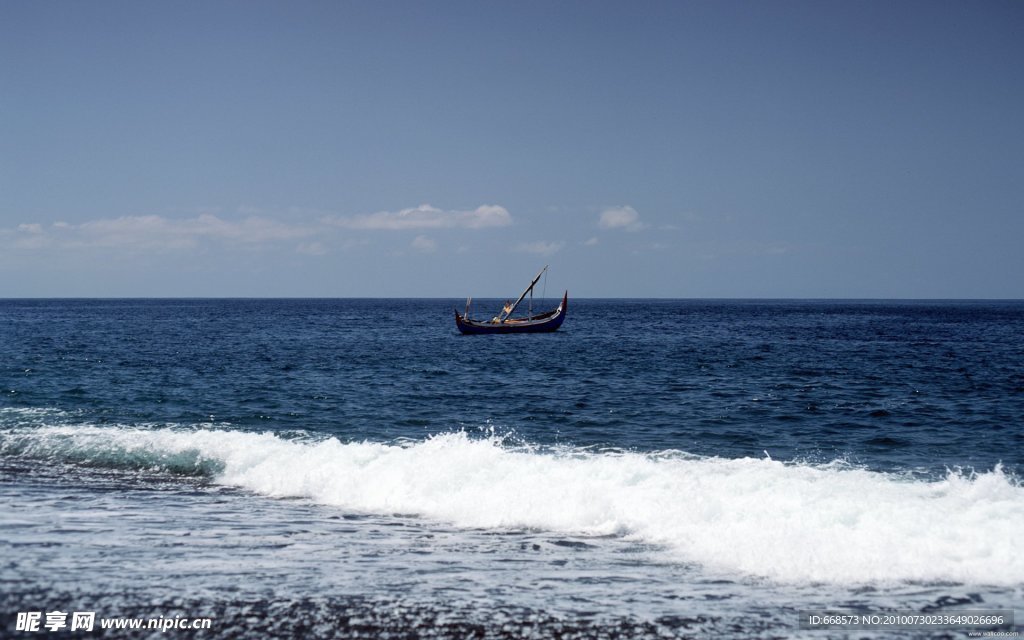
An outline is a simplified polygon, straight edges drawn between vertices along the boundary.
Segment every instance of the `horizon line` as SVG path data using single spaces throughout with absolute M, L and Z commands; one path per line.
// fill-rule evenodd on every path
M 466 296 L 20 296 L 4 297 L 0 296 L 0 301 L 14 301 L 131 300 L 326 300 L 461 300 Z M 1024 298 L 994 298 L 982 297 L 978 298 L 956 297 L 947 298 L 917 297 L 704 297 L 668 297 L 582 296 L 571 299 L 580 300 L 601 300 L 616 301 L 639 300 L 662 301 L 698 301 L 702 300 L 725 301 L 817 301 L 872 302 L 876 301 L 909 302 L 1024 302 Z M 474 300 L 501 300 L 509 296 L 472 296 Z M 541 300 L 557 300 L 559 296 L 540 298 Z

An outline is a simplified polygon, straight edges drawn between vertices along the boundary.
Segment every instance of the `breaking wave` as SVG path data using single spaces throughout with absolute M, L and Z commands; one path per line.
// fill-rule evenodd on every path
M 786 463 L 765 459 L 729 459 L 697 457 L 674 451 L 655 453 L 603 452 L 569 448 L 545 450 L 506 446 L 497 438 L 473 438 L 464 433 L 450 433 L 407 443 L 343 443 L 335 439 L 291 440 L 271 434 L 209 429 L 47 426 L 0 431 L 0 455 L 121 468 L 156 468 L 176 473 L 209 476 L 213 481 L 273 497 L 299 497 L 360 512 L 413 514 L 469 528 L 527 528 L 582 535 L 617 535 L 663 547 L 677 561 L 698 563 L 713 569 L 784 582 L 883 583 L 910 581 L 1005 585 L 1024 584 L 1024 487 L 1000 468 L 979 475 L 951 471 L 942 480 L 926 481 L 836 464 L 824 465 Z

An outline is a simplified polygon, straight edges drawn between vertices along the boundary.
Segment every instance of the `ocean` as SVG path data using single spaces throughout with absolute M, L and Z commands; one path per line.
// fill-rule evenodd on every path
M 1024 624 L 1024 301 L 577 300 L 570 297 L 566 322 L 558 333 L 464 337 L 455 331 L 452 309 L 462 300 L 299 299 L 1 300 L 0 309 L 0 636 L 24 637 L 25 612 L 91 612 L 99 618 L 209 618 L 209 630 L 95 630 L 81 637 L 539 638 L 846 637 L 851 631 L 805 629 L 807 612 L 952 614 L 1016 609 L 1015 632 Z M 936 637 L 927 626 L 858 631 L 856 637 Z M 501 301 L 475 301 L 481 315 Z

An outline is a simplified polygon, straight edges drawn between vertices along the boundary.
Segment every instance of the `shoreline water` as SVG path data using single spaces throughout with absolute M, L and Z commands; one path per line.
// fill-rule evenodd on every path
M 266 633 L 284 637 L 522 637 L 669 636 L 838 637 L 846 633 L 801 630 L 800 610 L 944 611 L 1021 608 L 1024 579 L 1017 530 L 1022 528 L 1024 369 L 1018 346 L 1024 331 L 1024 305 L 899 305 L 579 302 L 558 334 L 526 339 L 464 339 L 455 333 L 445 301 L 427 303 L 428 322 L 409 327 L 410 301 L 222 301 L 0 303 L 0 544 L 9 563 L 0 569 L 4 628 L 11 631 L 17 611 L 87 608 L 105 616 L 207 616 L 215 621 L 208 638 Z M 871 632 L 875 637 L 930 637 L 927 631 Z M 624 324 L 645 308 L 643 325 Z

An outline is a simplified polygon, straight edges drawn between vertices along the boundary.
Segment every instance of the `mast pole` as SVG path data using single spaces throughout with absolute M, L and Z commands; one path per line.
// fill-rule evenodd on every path
M 499 316 L 499 322 L 503 322 L 509 318 L 516 308 L 522 301 L 528 293 L 531 293 L 533 288 L 547 269 L 549 265 L 545 265 L 519 297 L 514 304 L 513 304 Z

